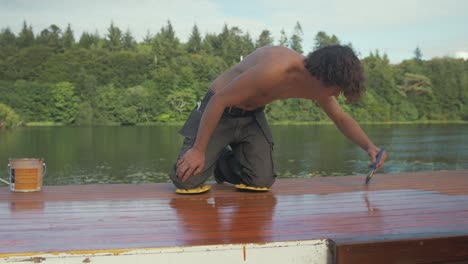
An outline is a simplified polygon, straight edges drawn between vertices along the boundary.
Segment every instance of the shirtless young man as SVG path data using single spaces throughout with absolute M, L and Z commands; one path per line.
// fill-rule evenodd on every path
M 213 173 L 218 183 L 225 181 L 234 184 L 243 184 L 254 187 L 272 187 L 276 177 L 272 157 L 273 143 L 271 133 L 263 112 L 264 105 L 279 99 L 296 98 L 315 100 L 343 134 L 367 152 L 374 163 L 379 150 L 366 135 L 357 123 L 342 110 L 335 98 L 342 94 L 351 102 L 360 98 L 364 91 L 364 76 L 362 64 L 349 47 L 336 45 L 316 50 L 306 57 L 285 47 L 263 47 L 256 50 L 239 63 L 215 79 L 202 102 L 195 108 L 180 132 L 185 138 L 178 160 L 169 176 L 178 189 L 192 189 L 200 187 Z M 382 166 L 386 157 L 385 152 L 377 166 L 376 172 Z

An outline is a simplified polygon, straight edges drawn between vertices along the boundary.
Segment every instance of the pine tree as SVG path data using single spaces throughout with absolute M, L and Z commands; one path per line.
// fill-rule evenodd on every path
M 4 29 L 3 28 L 0 34 L 0 47 L 13 46 L 15 46 L 16 42 L 16 37 L 9 27 L 8 29 L 8 27 Z
M 168 20 L 167 23 L 166 27 L 161 28 L 161 32 L 160 32 L 162 36 L 166 39 L 171 42 L 175 42 L 179 43 L 179 41 L 175 34 L 175 32 L 172 25 L 171 21 Z
M 132 50 L 135 48 L 136 44 L 136 42 L 134 38 L 131 33 L 130 29 L 127 29 L 127 30 L 123 36 L 122 39 L 122 46 L 123 48 L 128 50 Z
M 100 38 L 98 34 L 97 33 L 93 34 L 87 32 L 83 32 L 78 43 L 78 46 L 81 48 L 89 49 L 94 46 L 97 46 L 100 40 Z
M 192 32 L 189 39 L 187 43 L 187 52 L 196 54 L 201 52 L 202 44 L 202 39 L 198 28 L 196 24 L 193 27 Z
M 303 53 L 302 42 L 303 38 L 302 40 L 303 33 L 302 28 L 299 22 L 297 22 L 295 27 L 293 35 L 291 37 L 290 44 L 290 48 L 294 50 L 299 53 Z
M 173 61 L 180 53 L 180 40 L 176 37 L 175 32 L 170 21 L 167 21 L 167 25 L 161 28 L 160 30 L 153 39 L 153 48 L 155 52 L 157 62 L 160 66 L 164 66 Z
M 331 36 L 327 35 L 324 31 L 320 31 L 316 34 L 315 39 L 314 51 L 315 50 L 316 50 L 327 46 L 340 44 L 340 42 L 338 38 L 334 35 Z
M 280 34 L 279 45 L 282 46 L 286 46 L 284 47 L 288 46 L 288 38 L 283 28 L 280 33 L 281 35 Z
M 23 22 L 23 27 L 18 37 L 18 46 L 21 48 L 30 47 L 34 45 L 35 39 L 33 31 L 32 26 L 28 26 L 26 21 Z
M 153 36 L 148 29 L 147 32 L 143 40 L 143 44 L 150 45 L 152 42 Z
M 269 30 L 263 30 L 259 36 L 258 40 L 256 42 L 256 48 L 264 46 L 272 46 L 274 41 Z
M 106 42 L 106 46 L 109 50 L 113 51 L 120 50 L 122 47 L 122 32 L 116 25 L 115 27 L 113 22 L 111 22 L 111 24 L 109 28 L 108 29 L 108 34 L 105 36 L 107 37 Z
M 414 51 L 414 60 L 418 61 L 422 61 L 422 57 L 423 57 L 422 53 L 419 47 L 418 45 Z
M 63 35 L 62 40 L 63 46 L 65 49 L 69 49 L 73 47 L 75 43 L 75 40 L 73 32 L 69 23 L 67 27 L 67 28 L 64 34 Z

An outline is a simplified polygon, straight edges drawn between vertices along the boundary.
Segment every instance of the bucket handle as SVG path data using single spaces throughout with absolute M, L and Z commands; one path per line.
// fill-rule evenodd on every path
M 0 181 L 8 185 L 9 185 L 11 184 L 7 181 L 1 178 L 0 177 Z
M 7 181 L 1 178 L 0 177 L 0 181 L 8 185 L 10 185 L 10 182 Z M 9 170 L 10 164 L 8 164 L 7 175 L 9 174 Z

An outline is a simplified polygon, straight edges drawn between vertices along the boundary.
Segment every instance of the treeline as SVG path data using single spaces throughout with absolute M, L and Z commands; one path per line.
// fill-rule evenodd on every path
M 112 23 L 104 37 L 94 33 L 85 32 L 76 40 L 70 24 L 63 30 L 55 24 L 35 35 L 31 26 L 24 22 L 22 30 L 16 35 L 8 28 L 1 29 L 0 38 L 0 127 L 12 126 L 21 122 L 47 122 L 82 125 L 97 124 L 118 124 L 127 125 L 175 122 L 184 120 L 196 103 L 203 96 L 212 80 L 243 57 L 260 46 L 283 45 L 302 53 L 332 44 L 344 44 L 335 36 L 321 31 L 314 36 L 315 46 L 307 51 L 302 47 L 303 33 L 299 21 L 289 36 L 282 29 L 279 40 L 275 41 L 270 30 L 265 30 L 256 38 L 237 27 L 223 26 L 220 34 L 210 33 L 203 35 L 195 24 L 187 42 L 183 43 L 178 39 L 169 20 L 155 35 L 148 33 L 142 41 L 136 41 L 129 29 L 124 32 Z M 445 58 L 422 60 L 421 50 L 416 49 L 414 57 L 397 65 L 390 64 L 387 55 L 376 52 L 362 59 L 368 80 L 368 91 L 362 102 L 346 106 L 342 97 L 343 108 L 359 121 L 379 122 L 433 120 L 468 120 L 468 62 L 461 59 Z M 280 122 L 325 121 L 329 120 L 315 103 L 306 100 L 291 99 L 275 102 L 266 108 L 270 120 Z

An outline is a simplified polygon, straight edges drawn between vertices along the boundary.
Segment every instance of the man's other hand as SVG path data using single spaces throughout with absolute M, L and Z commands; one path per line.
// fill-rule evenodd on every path
M 189 177 L 199 174 L 202 170 L 204 166 L 205 158 L 205 154 L 195 148 L 191 148 L 179 159 L 176 166 L 177 166 L 176 174 L 179 179 L 183 182 L 187 181 Z

